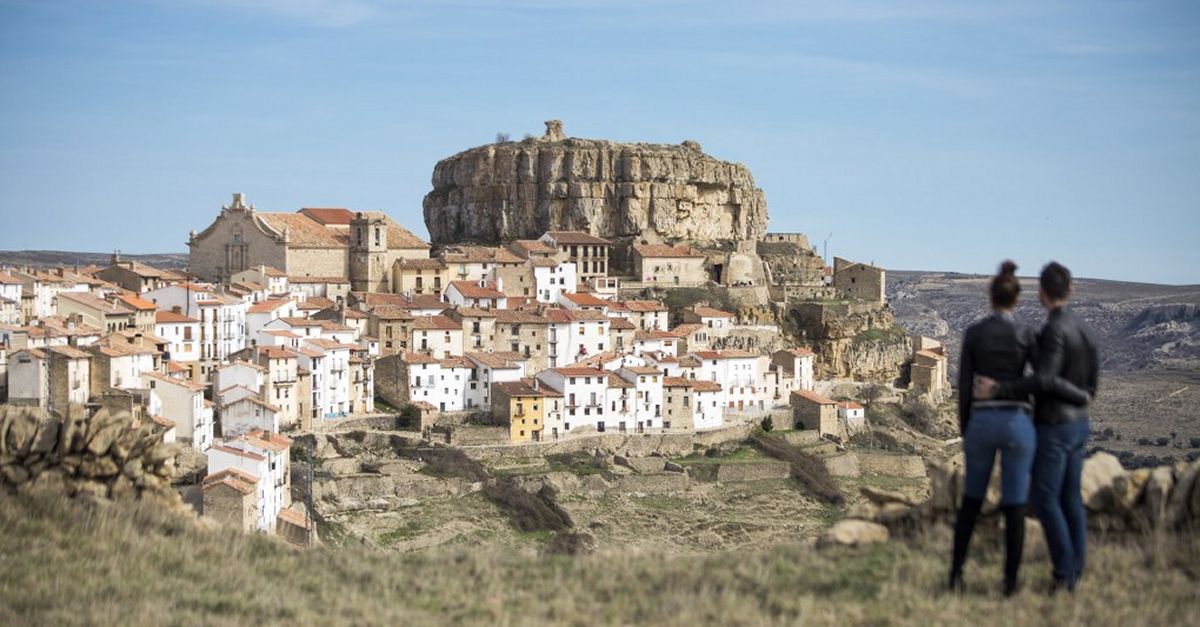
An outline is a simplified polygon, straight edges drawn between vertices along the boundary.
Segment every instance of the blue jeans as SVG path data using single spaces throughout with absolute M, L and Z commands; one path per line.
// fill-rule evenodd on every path
M 982 408 L 972 412 L 963 441 L 965 464 L 964 492 L 967 497 L 983 500 L 986 495 L 996 453 L 1001 453 L 1001 505 L 1024 505 L 1029 497 L 1030 474 L 1036 445 L 1035 432 L 1031 417 L 1026 411 L 1015 408 Z
M 1054 579 L 1073 586 L 1082 573 L 1086 557 L 1086 516 L 1081 494 L 1081 477 L 1085 447 L 1090 431 L 1089 419 L 1084 419 L 1066 423 L 1037 426 L 1037 452 L 1033 470 L 1033 507 L 1042 524 L 1052 562 Z

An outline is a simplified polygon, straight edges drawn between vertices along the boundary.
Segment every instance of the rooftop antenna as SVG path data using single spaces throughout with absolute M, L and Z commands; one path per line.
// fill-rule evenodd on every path
M 831 231 L 824 240 L 824 249 L 823 256 L 826 264 L 829 264 L 828 249 L 828 243 L 832 236 L 832 232 Z

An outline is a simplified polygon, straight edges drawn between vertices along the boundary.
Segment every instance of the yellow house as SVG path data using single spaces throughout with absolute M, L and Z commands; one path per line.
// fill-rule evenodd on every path
M 493 414 L 497 419 L 507 421 L 510 426 L 510 442 L 540 441 L 545 424 L 545 394 L 536 388 L 527 380 L 509 382 L 499 382 L 493 384 L 491 401 Z

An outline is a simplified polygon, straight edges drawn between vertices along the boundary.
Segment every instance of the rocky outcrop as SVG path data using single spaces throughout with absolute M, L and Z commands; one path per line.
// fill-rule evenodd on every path
M 425 221 L 434 245 L 470 241 L 494 244 L 519 238 L 536 238 L 548 230 L 579 230 L 614 240 L 646 239 L 651 242 L 685 240 L 736 245 L 741 252 L 754 253 L 754 243 L 766 232 L 768 203 L 745 165 L 721 161 L 703 153 L 698 143 L 687 141 L 677 145 L 626 143 L 565 137 L 560 122 L 550 121 L 545 136 L 517 142 L 496 143 L 470 149 L 436 163 L 432 178 L 433 190 L 423 199 Z
M 1101 451 L 1085 460 L 1081 485 L 1081 495 L 1087 509 L 1089 527 L 1109 532 L 1196 529 L 1200 522 L 1200 461 L 1128 471 L 1122 469 L 1118 460 L 1110 454 Z M 851 509 L 848 517 L 885 525 L 894 534 L 908 534 L 935 524 L 953 524 L 963 487 L 963 459 L 959 456 L 947 462 L 929 464 L 930 496 L 924 501 L 916 504 L 902 495 L 864 488 L 866 501 Z M 1000 494 L 998 472 L 991 480 L 983 511 L 984 519 L 998 521 Z
M 816 365 L 820 378 L 852 378 L 857 380 L 890 383 L 895 382 L 902 366 L 911 357 L 911 341 L 906 332 L 895 324 L 894 314 L 890 308 L 867 303 L 852 302 L 813 302 L 790 305 L 785 314 L 803 343 L 807 343 L 819 356 Z
M 128 414 L 113 414 L 103 409 L 89 417 L 81 411 L 72 411 L 65 419 L 34 409 L 0 406 L 0 488 L 16 491 L 45 491 L 94 500 L 121 499 L 154 499 L 176 509 L 185 510 L 179 495 L 171 486 L 180 445 L 163 443 L 161 431 L 154 424 L 134 427 Z

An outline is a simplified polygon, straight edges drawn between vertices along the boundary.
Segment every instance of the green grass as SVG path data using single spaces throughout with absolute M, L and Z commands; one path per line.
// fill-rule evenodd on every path
M 145 506 L 85 507 L 60 498 L 0 497 L 0 625 L 145 624 L 523 624 L 588 625 L 606 624 L 1005 625 L 1195 625 L 1199 615 L 1200 544 L 1194 536 L 1094 542 L 1084 586 L 1076 595 L 1047 597 L 1048 565 L 1044 558 L 1026 562 L 1025 587 L 1013 600 L 999 596 L 1001 553 L 987 537 L 981 537 L 968 568 L 968 591 L 961 597 L 941 593 L 949 539 L 942 533 L 907 544 L 896 542 L 858 549 L 816 550 L 807 545 L 789 544 L 695 556 L 618 550 L 576 558 L 475 546 L 453 546 L 442 551 L 400 554 L 356 546 L 296 551 L 271 538 L 201 527 Z
M 908 334 L 902 327 L 897 326 L 893 326 L 888 328 L 871 328 L 863 331 L 854 336 L 852 340 L 855 343 L 877 342 L 893 340 L 904 337 Z

